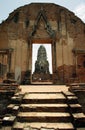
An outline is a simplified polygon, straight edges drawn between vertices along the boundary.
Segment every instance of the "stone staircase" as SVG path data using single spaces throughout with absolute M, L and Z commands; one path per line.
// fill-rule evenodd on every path
M 77 97 L 73 93 L 66 91 L 68 92 L 31 92 L 23 94 L 18 93 L 14 95 L 11 99 L 11 103 L 7 108 L 7 113 L 8 113 L 3 119 L 3 127 L 6 130 L 7 125 L 8 126 L 10 126 L 10 130 L 39 130 L 37 129 L 44 130 L 49 130 L 47 129 L 54 130 L 75 130 L 80 127 L 84 127 L 85 125 L 85 116 L 82 112 L 82 107 L 78 103 Z M 3 128 L 2 130 L 4 130 Z
M 68 91 L 69 92 L 64 92 L 65 98 L 66 96 L 68 106 L 69 112 L 72 118 L 72 124 L 73 124 L 75 128 L 83 128 L 84 127 L 85 129 L 85 115 L 82 111 L 82 107 L 78 102 L 78 97 L 75 96 L 75 94 Z
M 27 127 L 30 126 L 28 127 L 39 129 L 43 128 L 46 129 L 50 128 L 51 129 L 68 130 L 74 130 L 74 128 L 71 122 L 71 115 L 69 113 L 68 106 L 66 102 L 66 98 L 63 93 L 47 93 L 43 92 L 45 93 L 26 93 L 23 98 L 22 102 L 20 106 L 20 110 L 18 114 L 17 115 L 17 123 L 16 121 L 13 127 L 13 130 L 15 130 L 19 129 L 19 125 L 21 130 L 22 129 L 22 130 Z M 22 125 L 22 128 L 21 127 Z

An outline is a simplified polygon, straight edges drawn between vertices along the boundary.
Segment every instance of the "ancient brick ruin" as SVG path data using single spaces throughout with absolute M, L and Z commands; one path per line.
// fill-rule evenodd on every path
M 0 130 L 78 130 L 85 129 L 85 99 L 84 101 L 85 93 L 85 33 L 85 25 L 74 13 L 63 7 L 50 3 L 33 3 L 21 7 L 15 10 L 11 13 L 7 19 L 0 24 Z M 59 84 L 65 84 L 60 86 Z
M 1 23 L 0 28 L 0 75 L 1 79 L 5 79 L 7 75 L 8 74 L 12 75 L 12 79 L 13 78 L 18 82 L 23 84 L 24 80 L 28 79 L 27 84 L 32 84 L 32 45 L 35 44 L 51 44 L 52 52 L 52 84 L 66 83 L 71 82 L 85 82 L 85 25 L 74 13 L 63 7 L 54 4 L 46 3 L 41 3 L 43 4 L 37 3 L 33 3 L 19 8 L 13 11 L 6 20 Z

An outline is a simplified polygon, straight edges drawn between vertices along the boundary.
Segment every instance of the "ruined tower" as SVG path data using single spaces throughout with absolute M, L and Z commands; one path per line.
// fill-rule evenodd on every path
M 48 80 L 49 81 L 51 77 L 49 70 L 49 63 L 47 59 L 47 55 L 46 48 L 45 49 L 44 45 L 40 45 L 40 46 L 37 53 L 37 59 L 35 63 L 35 70 L 33 74 L 33 80 L 36 81 L 44 81 Z
M 45 47 L 42 45 L 41 45 L 38 50 L 37 59 L 36 63 L 35 64 L 35 72 L 33 73 L 40 73 L 47 74 L 48 73 L 49 75 L 49 63 L 47 59 L 47 55 Z

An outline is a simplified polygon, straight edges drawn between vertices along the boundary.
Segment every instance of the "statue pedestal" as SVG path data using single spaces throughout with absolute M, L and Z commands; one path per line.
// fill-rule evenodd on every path
M 34 73 L 32 76 L 32 81 L 35 82 L 52 82 L 52 75 L 50 74 L 38 73 Z

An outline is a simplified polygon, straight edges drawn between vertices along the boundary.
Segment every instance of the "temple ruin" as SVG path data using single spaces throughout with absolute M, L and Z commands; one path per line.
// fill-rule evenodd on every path
M 1 79 L 5 79 L 7 75 L 7 74 L 12 76 L 11 77 L 21 84 L 25 83 L 27 84 L 31 84 L 33 83 L 32 78 L 32 45 L 35 44 L 49 44 L 51 45 L 52 55 L 52 72 L 53 70 L 51 81 L 52 84 L 58 84 L 72 82 L 85 82 L 85 29 L 85 25 L 74 13 L 63 7 L 54 4 L 48 3 L 41 3 L 43 4 L 37 3 L 33 3 L 19 8 L 12 12 L 7 19 L 0 24 L 0 68 L 1 70 L 0 75 Z M 28 77 L 28 81 L 24 81 L 27 79 Z
M 63 7 L 52 3 L 32 3 L 18 8 L 11 13 L 10 13 L 8 18 L 0 24 L 0 130 L 81 130 L 85 130 L 85 69 L 85 25 L 74 13 Z

